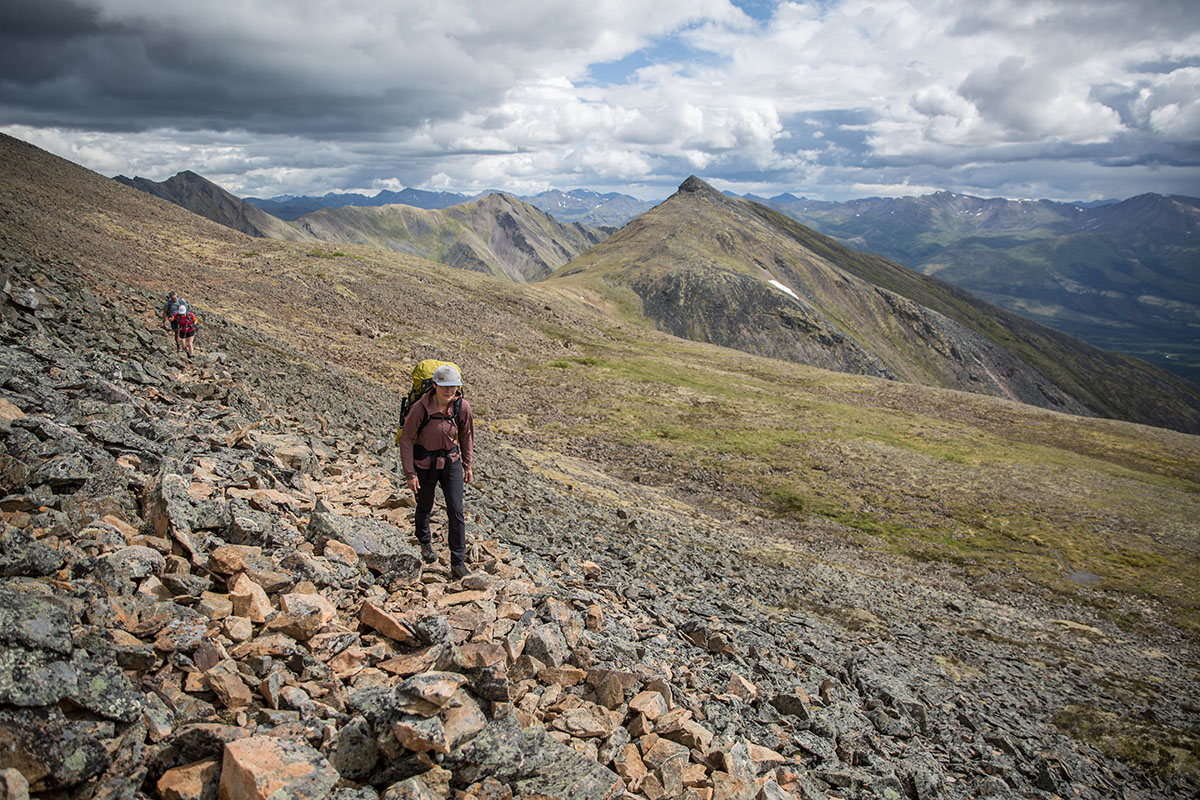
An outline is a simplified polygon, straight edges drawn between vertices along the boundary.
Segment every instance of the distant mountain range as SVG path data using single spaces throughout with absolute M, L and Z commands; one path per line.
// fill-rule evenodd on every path
M 399 192 L 381 191 L 372 197 L 357 193 L 328 193 L 320 197 L 286 195 L 269 198 L 246 197 L 245 202 L 283 220 L 293 220 L 325 208 L 340 208 L 349 206 L 366 207 L 400 204 L 426 209 L 439 209 L 480 199 L 497 191 L 489 191 L 472 196 L 448 192 L 434 192 L 407 188 Z M 535 195 L 519 196 L 520 200 L 554 216 L 560 222 L 577 222 L 594 227 L 616 228 L 652 207 L 654 203 L 618 193 L 603 194 L 584 189 L 568 191 L 550 190 Z
M 520 198 L 532 205 L 550 214 L 560 221 L 578 222 L 592 226 L 618 229 L 632 219 L 653 207 L 656 203 L 617 193 L 602 194 L 584 189 L 575 189 L 568 192 L 552 190 Z
M 549 283 L 596 297 L 636 321 L 647 321 L 674 335 L 837 370 L 1007 397 L 1047 408 L 1148 421 L 1170 426 L 1195 425 L 1200 417 L 1200 389 L 1143 362 L 1102 350 L 981 300 L 959 288 L 875 255 L 858 252 L 764 205 L 724 195 L 692 176 L 667 200 L 554 273 Z
M 1200 204 L 1198 198 L 1152 195 L 1092 204 L 988 199 L 943 192 L 920 197 L 825 202 L 784 194 L 769 198 L 747 195 L 740 198 L 770 207 L 860 251 L 875 253 L 965 289 L 983 299 L 1105 349 L 1132 354 L 1194 381 L 1200 381 Z M 189 171 L 161 183 L 118 175 L 118 179 L 248 234 L 288 240 L 368 244 L 523 281 L 540 279 L 655 204 L 626 195 L 577 189 L 569 192 L 553 190 L 522 198 L 494 193 L 475 196 L 413 189 L 375 194 L 331 193 L 318 197 L 237 198 Z M 479 205 L 488 196 L 505 196 L 507 200 Z
M 324 242 L 368 245 L 410 254 L 452 266 L 487 273 L 522 282 L 537 281 L 605 238 L 604 232 L 578 223 L 566 224 L 509 194 L 495 193 L 473 201 L 452 205 L 442 209 L 423 209 L 400 204 L 371 207 L 328 208 L 300 217 L 293 224 L 307 235 Z
M 770 198 L 748 196 L 857 249 L 875 253 L 964 288 L 985 299 L 1104 348 L 1136 355 L 1196 381 L 1200 376 L 1200 198 L 1149 194 L 1096 206 L 1040 201 L 989 200 L 941 191 L 927 196 L 889 199 L 875 198 L 836 203 L 816 201 L 785 194 Z
M 287 222 L 231 194 L 194 172 L 184 171 L 163 182 L 117 176 L 114 180 L 161 198 L 228 227 L 253 236 L 283 240 L 367 245 L 397 251 L 453 266 L 525 282 L 541 279 L 608 235 L 604 231 L 578 223 L 562 223 L 537 208 L 510 195 L 495 192 L 477 199 L 426 209 L 403 204 L 357 206 L 349 202 L 321 208 Z M 434 203 L 447 198 L 407 190 L 392 194 Z M 342 200 L 362 195 L 326 195 Z
M 483 194 L 472 197 L 456 193 L 436 192 L 407 188 L 399 192 L 382 190 L 372 197 L 357 193 L 328 193 L 320 197 L 283 195 L 270 198 L 244 197 L 245 202 L 283 220 L 292 221 L 302 216 L 328 208 L 342 208 L 348 206 L 371 207 L 393 204 L 401 204 L 426 209 L 438 209 L 480 198 Z

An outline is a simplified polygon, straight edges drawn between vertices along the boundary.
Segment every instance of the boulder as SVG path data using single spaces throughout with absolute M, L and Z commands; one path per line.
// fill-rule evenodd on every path
M 320 550 L 330 540 L 337 541 L 353 549 L 360 561 L 387 581 L 413 581 L 420 575 L 422 563 L 418 549 L 407 542 L 410 536 L 394 526 L 371 518 L 354 518 L 338 515 L 331 512 L 316 511 L 311 516 L 304 536 Z
M 68 720 L 56 705 L 34 708 L 0 708 L 0 769 L 11 768 L 19 770 L 28 782 L 30 790 L 36 792 L 73 787 L 102 773 L 110 766 L 111 758 L 103 744 L 95 738 L 86 724 Z
M 214 759 L 210 759 L 167 770 L 155 785 L 161 800 L 216 800 L 220 773 L 220 762 Z
M 339 774 L 320 753 L 306 744 L 271 736 L 252 736 L 227 743 L 224 749 L 218 795 L 221 800 L 324 800 L 339 780 Z

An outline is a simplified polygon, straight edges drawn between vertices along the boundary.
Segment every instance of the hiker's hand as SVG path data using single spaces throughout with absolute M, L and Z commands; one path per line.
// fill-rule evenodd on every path
M 472 482 L 473 475 L 472 474 L 472 469 L 468 467 L 464 472 L 464 482 L 468 484 Z
M 407 485 L 411 492 L 415 495 L 418 493 L 419 488 L 419 484 L 418 480 L 416 476 L 412 476 L 407 479 Z

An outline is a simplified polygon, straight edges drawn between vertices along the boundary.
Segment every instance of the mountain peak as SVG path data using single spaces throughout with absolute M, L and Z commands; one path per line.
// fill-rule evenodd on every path
M 693 174 L 687 178 L 678 188 L 675 197 L 682 197 L 701 198 L 711 203 L 727 208 L 732 208 L 736 207 L 738 199 L 720 191 Z
M 695 175 L 691 175 L 679 186 L 678 191 L 682 193 L 709 192 L 715 192 L 715 189 Z

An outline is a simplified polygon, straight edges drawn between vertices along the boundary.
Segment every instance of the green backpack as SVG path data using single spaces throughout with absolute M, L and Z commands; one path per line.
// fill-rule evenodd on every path
M 395 445 L 399 446 L 401 439 L 404 422 L 410 410 L 423 395 L 432 390 L 434 385 L 432 379 L 434 372 L 440 367 L 446 365 L 452 366 L 462 374 L 457 365 L 452 363 L 433 359 L 425 359 L 417 364 L 412 371 L 412 386 L 410 390 L 402 399 L 399 424 L 395 436 Z M 454 404 L 454 417 L 457 425 L 462 400 L 460 391 L 459 397 Z M 422 422 L 422 429 L 427 420 Z M 416 434 L 420 435 L 420 428 Z

